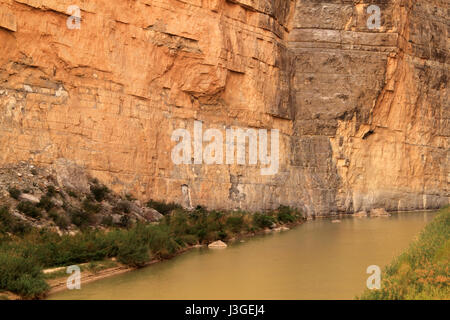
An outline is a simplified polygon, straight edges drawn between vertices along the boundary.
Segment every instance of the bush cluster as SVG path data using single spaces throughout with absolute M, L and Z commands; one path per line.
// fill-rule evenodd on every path
M 260 213 L 256 213 L 253 217 L 253 221 L 255 226 L 258 228 L 264 229 L 265 228 L 270 228 L 276 221 L 275 217 L 272 216 L 267 214 Z
M 38 207 L 45 210 L 45 211 L 49 212 L 51 209 L 55 207 L 55 205 L 51 199 L 51 197 L 47 195 L 41 197 L 40 201 L 37 206 Z
M 30 231 L 31 227 L 11 214 L 8 207 L 4 206 L 0 208 L 0 234 L 10 233 L 12 234 L 19 235 L 23 235 L 26 233 Z
M 276 221 L 276 212 L 269 215 L 260 214 L 252 216 L 248 213 L 235 213 L 227 215 L 217 211 L 209 211 L 199 206 L 195 211 L 188 212 L 178 208 L 174 209 L 171 215 L 167 214 L 158 224 L 137 224 L 131 227 L 127 221 L 120 222 L 129 229 L 114 229 L 107 231 L 83 229 L 84 231 L 75 235 L 62 235 L 46 230 L 35 230 L 13 241 L 0 241 L 0 251 L 4 260 L 11 254 L 10 266 L 22 260 L 33 261 L 34 269 L 19 269 L 18 274 L 23 275 L 23 278 L 12 276 L 3 282 L 1 288 L 29 297 L 36 297 L 47 289 L 41 282 L 40 268 L 49 268 L 104 260 L 115 256 L 121 263 L 134 267 L 140 267 L 146 264 L 152 258 L 166 259 L 171 257 L 187 246 L 219 240 L 224 240 L 243 232 L 264 227 Z M 90 223 L 94 210 L 89 207 L 94 204 L 86 202 L 83 210 L 72 210 L 70 214 L 73 222 L 82 227 Z M 65 224 L 57 221 L 65 218 L 54 208 L 49 211 L 49 216 L 58 224 Z M 0 221 L 4 219 L 8 220 L 7 215 L 0 212 Z M 0 278 L 3 278 L 2 270 L 0 266 Z M 113 222 L 101 221 L 108 224 Z M 256 219 L 256 226 L 252 225 Z
M 51 185 L 47 187 L 47 194 L 46 192 L 47 197 L 51 198 L 52 197 L 56 196 L 57 192 L 56 188 L 53 186 Z
M 102 185 L 95 184 L 95 185 L 90 186 L 90 190 L 96 201 L 100 202 L 104 200 L 110 191 L 106 186 Z
M 173 203 L 168 203 L 151 200 L 149 200 L 146 205 L 147 207 L 152 208 L 156 210 L 160 213 L 164 215 L 166 215 L 172 211 L 176 209 L 182 209 L 180 205 Z
M 72 223 L 81 229 L 84 229 L 90 225 L 94 222 L 94 217 L 92 213 L 84 210 L 76 209 L 72 209 L 69 211 L 69 215 Z
M 22 193 L 20 190 L 14 187 L 10 188 L 9 187 L 8 191 L 11 197 L 17 200 L 19 199 L 19 198 Z
M 12 252 L 0 252 L 0 290 L 5 290 L 13 292 L 22 296 L 22 297 L 32 299 L 41 297 L 49 288 L 48 284 L 44 280 L 43 275 L 39 266 L 33 259 L 17 255 Z
M 57 209 L 53 209 L 49 211 L 49 216 L 60 229 L 65 230 L 69 227 L 70 223 L 70 222 L 65 213 L 61 213 L 56 210 Z
M 358 298 L 372 300 L 450 300 L 450 276 L 449 272 L 450 258 L 450 206 L 441 210 L 439 214 L 425 228 L 420 235 L 417 241 L 413 242 L 408 249 L 383 270 L 382 276 L 381 289 L 377 290 L 367 290 Z
M 17 206 L 17 210 L 32 218 L 39 219 L 42 215 L 41 209 L 36 205 L 29 201 L 21 201 Z

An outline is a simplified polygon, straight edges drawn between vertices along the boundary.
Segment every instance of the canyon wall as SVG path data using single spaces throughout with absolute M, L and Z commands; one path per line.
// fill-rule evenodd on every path
M 272 0 L 132 0 L 108 1 L 0 0 L 0 164 L 5 165 L 25 161 L 52 168 L 65 159 L 79 165 L 116 191 L 133 194 L 138 198 L 179 202 L 189 206 L 203 205 L 209 208 L 257 210 L 275 208 L 282 204 L 300 208 L 310 215 L 326 215 L 341 212 L 349 213 L 381 207 L 391 210 L 429 209 L 449 204 L 450 110 L 447 92 L 449 73 L 448 38 L 450 2 L 446 0 L 414 1 L 410 0 L 334 1 Z M 183 128 L 194 134 L 194 120 L 201 121 L 203 130 L 218 129 L 225 135 L 226 129 L 237 128 L 279 130 L 279 168 L 275 175 L 261 175 L 261 165 L 217 164 L 175 164 L 170 156 L 177 142 L 171 139 L 173 131 Z M 367 25 L 369 5 L 377 5 L 381 10 L 381 27 L 373 30 Z M 72 4 L 81 8 L 80 29 L 68 28 L 69 9 Z

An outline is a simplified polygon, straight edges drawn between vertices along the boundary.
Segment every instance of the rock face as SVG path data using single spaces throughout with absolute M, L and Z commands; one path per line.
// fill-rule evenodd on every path
M 55 166 L 42 168 L 21 161 L 15 166 L 5 166 L 0 168 L 0 209 L 16 218 L 7 225 L 11 231 L 16 232 L 27 225 L 36 228 L 47 228 L 62 234 L 71 234 L 87 227 L 101 228 L 122 227 L 128 227 L 138 222 L 158 223 L 164 216 L 156 210 L 127 195 L 113 193 L 95 179 L 89 176 L 79 167 L 68 161 L 56 161 Z M 23 204 L 21 209 L 18 205 Z M 23 223 L 21 227 L 18 222 Z
M 59 161 L 67 161 L 83 168 L 116 191 L 128 192 L 143 200 L 150 198 L 212 208 L 257 210 L 275 208 L 282 204 L 303 209 L 310 216 L 343 212 L 350 213 L 384 207 L 388 210 L 429 209 L 449 203 L 450 172 L 449 167 L 450 114 L 447 87 L 449 77 L 448 34 L 448 1 L 377 0 L 369 1 L 229 0 L 189 0 L 83 1 L 79 3 L 81 17 L 79 29 L 69 28 L 72 1 L 38 0 L 0 0 L 0 164 L 10 164 L 25 160 L 41 165 L 57 166 Z M 202 121 L 203 129 L 250 128 L 279 130 L 279 171 L 273 175 L 261 176 L 260 165 L 216 164 L 173 164 L 171 153 L 176 143 L 170 139 L 176 129 L 184 128 L 194 134 L 194 120 Z M 370 29 L 368 23 L 370 5 L 377 5 L 381 11 L 380 28 Z

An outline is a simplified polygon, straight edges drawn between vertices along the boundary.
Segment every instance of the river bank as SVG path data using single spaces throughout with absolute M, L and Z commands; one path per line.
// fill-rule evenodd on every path
M 116 276 L 124 273 L 133 271 L 159 263 L 169 259 L 155 259 L 144 264 L 140 268 L 131 267 L 115 262 L 115 266 L 109 268 L 105 268 L 94 272 L 90 270 L 83 270 L 82 268 L 81 275 L 82 283 L 86 284 L 107 278 Z M 250 239 L 256 236 L 266 235 L 268 234 L 287 231 L 300 225 L 304 222 L 304 218 L 293 222 L 284 224 L 271 229 L 267 228 L 256 232 L 240 234 L 240 235 L 228 241 L 227 243 L 243 242 L 247 239 Z M 45 294 L 50 295 L 66 290 L 67 290 L 67 279 L 69 275 L 65 275 L 47 281 L 51 289 Z M 169 258 L 170 259 L 188 252 L 193 249 L 198 248 L 206 248 L 208 245 L 193 245 L 179 250 L 176 254 Z M 63 267 L 58 269 L 65 271 L 67 269 Z
M 367 290 L 358 298 L 368 300 L 450 300 L 450 294 L 450 206 L 440 210 L 432 222 L 428 224 L 417 239 L 402 254 L 397 257 L 383 270 L 382 275 L 381 288 L 378 290 Z
M 305 220 L 301 213 L 288 207 L 281 207 L 277 210 L 265 213 L 254 213 L 238 212 L 226 213 L 214 211 L 208 211 L 200 207 L 190 213 L 179 209 L 166 216 L 157 224 L 139 224 L 132 228 L 103 231 L 99 230 L 92 230 L 72 236 L 62 236 L 45 230 L 37 231 L 14 241 L 5 241 L 1 243 L 0 254 L 0 266 L 3 276 L 0 288 L 4 290 L 8 290 L 28 299 L 41 298 L 53 290 L 59 290 L 64 285 L 62 278 L 53 280 L 49 284 L 41 270 L 45 269 L 115 258 L 120 265 L 90 273 L 85 273 L 85 280 L 92 281 L 139 268 L 164 260 L 172 258 L 196 246 L 208 244 L 217 240 L 229 241 L 262 233 L 279 228 L 301 223 Z

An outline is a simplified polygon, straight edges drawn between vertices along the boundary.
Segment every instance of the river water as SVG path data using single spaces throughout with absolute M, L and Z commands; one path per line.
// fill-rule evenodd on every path
M 369 276 L 366 272 L 367 267 L 371 265 L 385 266 L 410 243 L 434 216 L 434 212 L 395 213 L 391 217 L 359 218 L 350 217 L 341 219 L 341 223 L 334 223 L 326 218 L 310 221 L 286 232 L 251 238 L 242 243 L 236 243 L 225 249 L 195 249 L 172 259 L 138 270 L 83 285 L 80 290 L 65 291 L 51 295 L 48 299 L 352 299 L 363 291 Z

